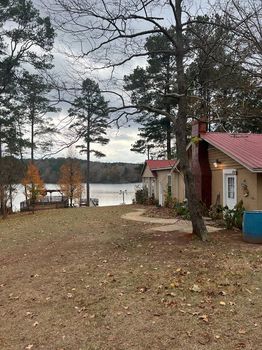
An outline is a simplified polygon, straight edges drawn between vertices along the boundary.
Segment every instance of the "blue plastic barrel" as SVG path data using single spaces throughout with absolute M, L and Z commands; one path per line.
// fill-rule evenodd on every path
M 243 221 L 243 237 L 245 241 L 252 243 L 262 243 L 262 210 L 258 210 L 256 211 L 246 211 L 244 212 Z

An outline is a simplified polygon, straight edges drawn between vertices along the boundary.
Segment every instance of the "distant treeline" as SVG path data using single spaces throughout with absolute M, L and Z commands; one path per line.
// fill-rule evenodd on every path
M 141 164 L 123 163 L 119 162 L 115 163 L 91 162 L 90 167 L 90 182 L 95 183 L 124 183 L 141 182 L 141 172 L 142 166 Z M 35 163 L 39 169 L 42 178 L 45 183 L 57 183 L 59 178 L 59 170 L 61 166 L 66 160 L 66 158 L 51 158 L 49 159 L 39 160 L 35 160 Z M 86 164 L 85 160 L 78 159 L 81 165 L 83 176 L 85 176 L 86 168 Z M 30 160 L 26 160 L 27 163 Z

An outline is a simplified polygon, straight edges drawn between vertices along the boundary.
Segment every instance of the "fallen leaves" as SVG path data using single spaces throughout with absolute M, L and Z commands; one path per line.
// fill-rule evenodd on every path
M 200 287 L 196 284 L 194 284 L 192 288 L 190 288 L 191 291 L 199 293 L 202 291 Z
M 199 335 L 197 340 L 199 344 L 200 343 L 202 345 L 206 345 L 211 342 L 211 338 L 210 334 L 206 333 L 203 333 Z
M 192 331 L 186 331 L 187 336 L 191 338 L 192 336 L 192 332 L 194 331 L 190 330 Z
M 178 288 L 180 285 L 180 283 L 175 281 L 171 283 L 170 286 L 172 288 Z
M 26 346 L 25 349 L 27 350 L 31 350 L 33 348 L 33 344 L 30 344 Z
M 149 288 L 147 287 L 141 287 L 143 288 L 139 288 L 139 293 L 143 293 L 147 292 Z
M 229 249 L 220 236 L 202 250 L 202 243 L 196 241 L 176 244 L 175 233 L 163 234 L 153 237 L 144 231 L 144 226 L 129 227 L 128 232 L 119 233 L 117 225 L 104 230 L 105 234 L 99 233 L 94 226 L 90 230 L 89 225 L 93 219 L 92 215 L 83 214 L 84 222 L 79 224 L 80 236 L 76 233 L 73 241 L 70 232 L 66 237 L 62 231 L 57 241 L 55 234 L 50 250 L 45 251 L 45 241 L 36 240 L 34 248 L 27 242 L 27 260 L 15 265 L 3 260 L 7 266 L 1 272 L 0 293 L 4 303 L 3 318 L 8 321 L 2 325 L 8 337 L 13 336 L 9 330 L 15 319 L 25 331 L 22 338 L 14 332 L 14 347 L 29 350 L 48 347 L 56 341 L 61 332 L 68 332 L 65 341 L 57 345 L 56 350 L 60 350 L 65 347 L 78 349 L 82 346 L 80 334 L 84 334 L 88 330 L 95 347 L 99 348 L 112 335 L 112 348 L 125 347 L 126 339 L 133 335 L 131 348 L 146 348 L 148 338 L 157 339 L 156 347 L 166 340 L 170 343 L 163 346 L 169 349 L 176 347 L 187 349 L 192 348 L 221 349 L 252 348 L 259 347 L 259 342 L 261 323 L 261 304 L 259 287 L 261 283 L 260 272 L 257 268 L 256 275 L 250 274 L 250 268 L 246 269 L 240 259 L 253 261 L 254 248 L 242 249 L 241 243 L 231 258 L 224 258 Z M 8 348 L 8 340 L 0 339 L 0 347 Z M 83 210 L 79 210 L 80 219 L 74 221 L 70 219 L 75 226 L 80 223 Z M 120 242 L 121 249 L 116 250 L 111 241 Z M 22 256 L 25 251 L 22 244 L 19 250 Z M 11 262 L 15 256 L 10 246 Z M 67 210 L 66 215 L 71 218 L 71 211 Z M 10 279 L 10 276 L 18 276 L 18 280 Z M 240 262 L 244 269 L 237 268 Z M 95 337 L 98 328 L 100 337 Z M 171 344 L 170 335 L 175 335 Z M 55 225 L 56 215 L 51 224 Z M 50 334 L 48 340 L 45 334 Z M 145 331 L 141 332 L 141 325 Z M 36 272 L 40 275 L 37 279 Z
M 14 300 L 18 300 L 19 298 L 19 296 L 17 296 L 12 293 L 9 294 L 9 299 Z
M 219 292 L 219 294 L 223 296 L 227 295 L 227 293 L 226 292 L 222 290 L 222 291 Z
M 207 323 L 209 323 L 209 320 L 208 315 L 204 314 L 205 315 L 201 315 L 198 317 L 201 321 L 202 320 Z

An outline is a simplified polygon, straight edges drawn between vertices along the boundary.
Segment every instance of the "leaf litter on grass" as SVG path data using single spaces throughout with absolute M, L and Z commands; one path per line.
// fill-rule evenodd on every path
M 0 248 L 0 258 L 2 262 L 0 283 L 1 311 L 5 321 L 1 326 L 1 350 L 23 349 L 32 344 L 32 349 L 89 349 L 90 344 L 97 349 L 156 349 L 192 349 L 205 347 L 212 350 L 244 348 L 258 350 L 262 341 L 261 336 L 262 303 L 261 299 L 261 249 L 243 243 L 236 233 L 225 232 L 213 236 L 213 240 L 203 247 L 203 243 L 186 239 L 176 233 L 162 233 L 155 236 L 147 231 L 147 225 L 121 220 L 120 215 L 133 209 L 127 206 L 111 208 L 88 208 L 51 211 L 8 220 L 8 225 L 2 222 L 0 237 L 4 243 Z M 12 330 L 14 322 L 18 327 Z M 19 232 L 14 228 L 19 226 Z

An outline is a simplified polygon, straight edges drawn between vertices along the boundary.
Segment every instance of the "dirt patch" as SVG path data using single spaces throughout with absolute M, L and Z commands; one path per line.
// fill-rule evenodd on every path
M 149 217 L 159 218 L 174 219 L 176 218 L 175 215 L 174 209 L 163 207 L 157 207 L 153 206 L 151 207 L 147 207 L 147 209 L 145 213 L 142 215 Z
M 117 207 L 69 209 L 40 212 L 34 215 L 14 216 L 6 221 L 0 221 L 0 313 L 1 317 L 0 332 L 0 350 L 37 349 L 60 350 L 83 349 L 115 350 L 210 349 L 242 349 L 257 350 L 261 348 L 262 338 L 262 291 L 262 246 L 244 243 L 239 232 L 227 231 L 212 234 L 211 243 L 203 243 L 182 232 L 148 232 L 149 223 L 121 220 L 120 216 L 135 209 L 131 205 Z

